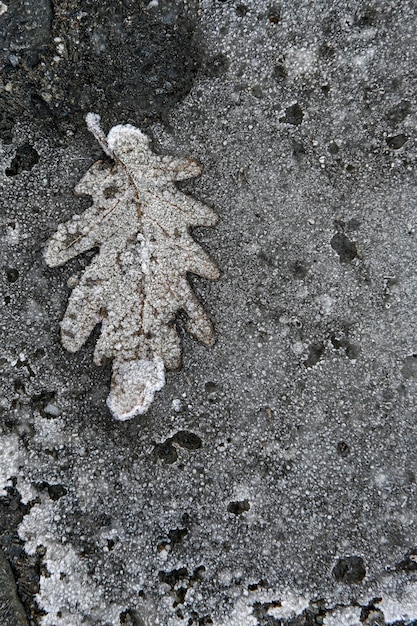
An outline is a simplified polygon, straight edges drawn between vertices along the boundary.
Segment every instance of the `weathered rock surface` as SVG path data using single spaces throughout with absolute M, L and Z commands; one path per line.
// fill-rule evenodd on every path
M 0 242 L 2 263 L 1 362 L 2 371 L 0 483 L 13 485 L 27 505 L 20 520 L 13 519 L 40 585 L 30 618 L 35 625 L 121 624 L 310 625 L 404 624 L 417 619 L 417 469 L 416 388 L 417 384 L 416 107 L 415 2 L 271 2 L 266 0 L 183 2 L 77 2 L 66 0 L 24 32 L 10 4 L 0 17 L 3 68 L 0 110 L 2 216 Z M 189 277 L 213 320 L 217 339 L 214 347 L 204 348 L 184 333 L 184 319 L 178 321 L 185 348 L 183 370 L 171 373 L 148 414 L 131 422 L 117 423 L 106 408 L 111 366 L 93 366 L 94 336 L 76 356 L 63 351 L 58 331 L 68 298 L 67 279 L 81 274 L 94 250 L 58 269 L 46 268 L 42 247 L 59 223 L 85 211 L 90 201 L 73 196 L 75 184 L 101 153 L 83 124 L 87 111 L 100 112 L 106 130 L 117 123 L 133 123 L 152 136 L 155 153 L 196 157 L 204 166 L 203 176 L 180 187 L 222 216 L 216 229 L 197 229 L 194 234 L 223 272 L 217 284 Z

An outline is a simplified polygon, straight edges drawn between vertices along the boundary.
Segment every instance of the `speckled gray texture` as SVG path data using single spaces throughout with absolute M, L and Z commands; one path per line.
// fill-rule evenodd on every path
M 39 498 L 18 528 L 30 554 L 40 545 L 46 548 L 38 602 L 47 612 L 42 624 L 121 624 L 205 624 L 247 626 L 288 623 L 350 626 L 384 618 L 386 624 L 417 619 L 416 400 L 417 369 L 416 322 L 417 277 L 416 242 L 415 45 L 416 9 L 413 2 L 343 3 L 208 2 L 189 8 L 200 65 L 188 94 L 153 119 L 150 129 L 156 153 L 195 156 L 204 166 L 203 176 L 180 187 L 215 210 L 222 218 L 216 229 L 197 229 L 194 234 L 220 267 L 223 276 L 217 283 L 191 278 L 195 289 L 214 321 L 217 341 L 209 350 L 183 333 L 184 369 L 170 375 L 147 415 L 128 423 L 115 423 L 105 406 L 110 370 L 92 365 L 93 339 L 75 356 L 62 350 L 57 331 L 67 300 L 66 280 L 90 261 L 89 255 L 52 271 L 43 264 L 42 245 L 61 222 L 90 204 L 73 196 L 73 187 L 100 153 L 80 124 L 58 133 L 45 122 L 23 118 L 13 127 L 13 143 L 3 146 L 3 220 L 1 244 L 4 263 L 2 443 L 5 462 L 0 461 L 1 481 L 13 475 L 24 500 Z

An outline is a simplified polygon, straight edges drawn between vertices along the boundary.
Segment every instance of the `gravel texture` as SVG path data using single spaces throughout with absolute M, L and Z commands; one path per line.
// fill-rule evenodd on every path
M 0 595 L 0 616 L 8 602 L 23 625 L 17 591 L 30 625 L 247 626 L 376 626 L 413 624 L 417 621 L 416 313 L 417 285 L 416 212 L 416 5 L 410 0 L 369 2 L 173 1 L 26 1 L 16 5 L 0 2 L 0 181 L 2 200 L 0 242 L 2 265 L 0 443 L 0 545 L 12 569 L 4 569 L 9 596 Z M 92 201 L 73 194 L 77 182 L 103 153 L 84 125 L 87 111 L 99 113 L 106 133 L 114 124 L 133 123 L 151 136 L 155 153 L 197 158 L 204 166 L 202 177 L 178 184 L 180 189 L 213 208 L 222 218 L 216 228 L 194 230 L 194 235 L 222 270 L 217 283 L 189 277 L 215 326 L 216 343 L 208 349 L 186 335 L 183 315 L 177 321 L 183 347 L 183 369 L 170 374 L 146 416 L 118 423 L 106 408 L 112 366 L 95 367 L 92 358 L 98 330 L 77 355 L 64 351 L 58 332 L 70 291 L 67 284 L 91 262 L 95 249 L 59 268 L 47 268 L 42 247 L 60 223 L 85 210 Z

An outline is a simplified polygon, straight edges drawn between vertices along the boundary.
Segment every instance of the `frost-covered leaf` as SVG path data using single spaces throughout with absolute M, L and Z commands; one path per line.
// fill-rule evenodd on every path
M 100 250 L 72 292 L 61 327 L 62 344 L 71 352 L 77 351 L 85 342 L 96 324 L 102 323 L 100 336 L 94 354 L 95 364 L 101 364 L 110 359 L 114 362 L 108 405 L 115 417 L 124 420 L 145 412 L 153 400 L 154 393 L 165 384 L 164 370 L 178 368 L 181 363 L 181 348 L 175 325 L 175 316 L 180 309 L 187 313 L 187 330 L 207 346 L 214 340 L 212 324 L 188 283 L 186 273 L 191 272 L 210 279 L 219 278 L 219 270 L 190 235 L 189 226 L 215 226 L 218 217 L 210 208 L 179 191 L 174 182 L 200 175 L 202 169 L 195 160 L 156 155 L 150 150 L 148 137 L 132 125 L 119 125 L 112 128 L 106 138 L 99 125 L 99 116 L 88 114 L 87 124 L 107 154 L 113 158 L 112 162 L 99 161 L 93 164 L 75 189 L 76 193 L 91 195 L 94 203 L 83 213 L 60 225 L 47 244 L 45 258 L 48 266 L 57 266 L 94 247 Z

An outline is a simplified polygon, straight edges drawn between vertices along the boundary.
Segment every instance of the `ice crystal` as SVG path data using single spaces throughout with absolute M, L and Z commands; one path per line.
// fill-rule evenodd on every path
M 83 213 L 60 225 L 47 244 L 45 258 L 49 267 L 57 266 L 90 249 L 98 247 L 99 251 L 72 292 L 61 326 L 62 343 L 67 350 L 74 353 L 84 344 L 94 327 L 101 322 L 101 333 L 95 349 L 94 362 L 99 365 L 109 360 L 113 361 L 111 388 L 107 403 L 116 419 L 125 420 L 147 411 L 156 392 L 164 386 L 166 369 L 177 369 L 181 363 L 181 348 L 175 325 L 177 311 L 182 310 L 187 314 L 187 330 L 204 344 L 211 345 L 213 338 L 212 324 L 188 283 L 186 273 L 191 272 L 212 280 L 219 277 L 219 270 L 188 232 L 191 226 L 214 226 L 218 218 L 213 210 L 178 190 L 174 182 L 201 175 L 201 167 L 195 160 L 156 155 L 150 150 L 148 137 L 132 125 L 119 125 L 112 128 L 106 137 L 100 126 L 99 115 L 89 114 L 87 120 L 88 127 L 112 161 L 108 160 L 94 163 L 76 187 L 76 193 L 91 195 L 94 203 Z

